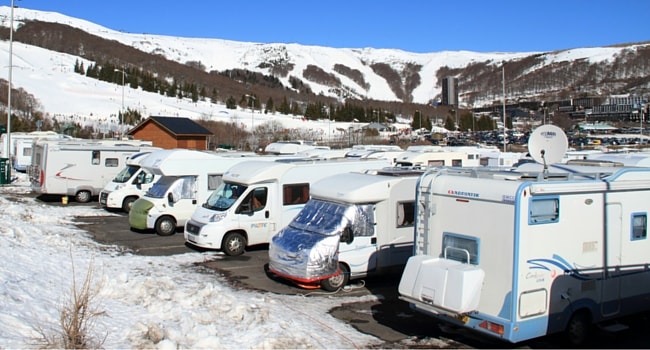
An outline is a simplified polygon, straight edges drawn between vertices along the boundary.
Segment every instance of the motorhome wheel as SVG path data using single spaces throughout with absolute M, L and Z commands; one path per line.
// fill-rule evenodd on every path
M 327 279 L 321 281 L 321 288 L 327 291 L 333 292 L 337 291 L 347 285 L 349 281 L 350 271 L 346 264 L 339 263 L 339 267 L 340 273 Z
M 129 213 L 131 209 L 133 202 L 137 200 L 139 198 L 135 197 L 126 197 L 123 202 L 122 207 L 123 211 L 127 213 Z
M 235 256 L 243 254 L 246 246 L 246 239 L 241 233 L 237 232 L 231 232 L 226 235 L 223 240 L 222 245 L 222 251 L 227 255 L 231 256 Z
M 591 326 L 589 315 L 583 311 L 579 311 L 572 316 L 567 326 L 566 333 L 567 337 L 571 344 L 576 345 L 584 345 L 588 338 Z
M 91 198 L 91 194 L 89 191 L 83 190 L 76 193 L 75 200 L 80 203 L 86 203 L 90 202 Z
M 155 229 L 158 235 L 163 236 L 169 236 L 175 233 L 176 227 L 176 222 L 172 217 L 168 216 L 163 216 L 157 220 L 155 227 Z

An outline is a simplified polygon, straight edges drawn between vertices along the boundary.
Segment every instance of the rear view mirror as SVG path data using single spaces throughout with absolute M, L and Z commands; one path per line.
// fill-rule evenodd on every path
M 346 226 L 341 234 L 341 236 L 340 241 L 344 243 L 350 243 L 353 241 L 354 237 L 352 230 L 350 226 Z

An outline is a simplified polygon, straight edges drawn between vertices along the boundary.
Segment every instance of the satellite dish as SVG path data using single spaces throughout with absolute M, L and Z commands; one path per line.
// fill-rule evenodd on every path
M 535 162 L 542 164 L 546 170 L 548 164 L 552 164 L 560 162 L 566 153 L 568 146 L 568 141 L 566 135 L 561 128 L 554 125 L 542 125 L 534 130 L 529 137 L 528 146 L 529 153 Z

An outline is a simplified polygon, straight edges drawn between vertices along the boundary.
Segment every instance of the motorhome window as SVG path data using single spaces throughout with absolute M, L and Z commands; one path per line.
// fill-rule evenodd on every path
M 466 236 L 446 232 L 443 234 L 442 251 L 442 257 L 453 260 L 459 261 L 464 263 L 468 263 L 468 257 L 469 259 L 469 264 L 478 265 L 479 259 L 478 253 L 479 251 L 479 238 Z
M 129 165 L 124 168 L 117 174 L 113 180 L 114 182 L 119 183 L 124 183 L 128 181 L 139 168 L 140 167 Z
M 220 186 L 223 181 L 222 180 L 222 175 L 218 174 L 210 174 L 212 175 L 208 175 L 208 190 L 212 191 L 216 189 Z
M 529 224 L 538 224 L 551 223 L 558 222 L 559 218 L 559 198 L 555 197 L 544 197 L 542 198 L 532 198 L 530 202 L 529 215 Z
M 92 151 L 92 157 L 91 161 L 92 165 L 99 165 L 100 163 L 100 151 Z
M 396 227 L 412 227 L 414 222 L 415 216 L 415 201 L 409 202 L 403 202 L 397 203 L 397 210 Z
M 632 234 L 631 240 L 639 240 L 647 238 L 647 213 L 633 213 L 631 220 L 632 226 L 632 230 L 631 234 Z
M 223 182 L 215 191 L 214 190 L 203 205 L 203 207 L 214 210 L 223 211 L 227 210 L 236 202 L 240 195 L 244 193 L 247 189 L 247 187 L 239 184 Z
M 261 188 L 256 188 L 250 193 L 249 197 L 251 198 L 251 202 L 253 211 L 259 211 L 265 208 L 267 201 L 267 195 L 268 191 L 266 187 L 259 187 Z
M 460 159 L 453 159 L 452 162 L 452 167 L 461 167 L 462 165 L 462 160 Z
M 324 235 L 336 235 L 341 233 L 346 226 L 350 225 L 352 229 L 354 236 L 372 236 L 374 233 L 374 214 L 373 205 L 346 205 L 314 199 L 311 199 L 303 208 L 292 221 L 289 226 L 297 229 L 316 233 Z
M 444 163 L 444 160 L 429 160 L 427 164 L 428 167 L 442 166 L 446 165 Z
M 174 198 L 191 199 L 195 197 L 196 189 L 196 176 L 182 176 L 179 181 L 173 184 L 170 191 L 174 194 Z
M 31 156 L 32 154 L 32 148 L 23 148 L 23 156 Z
M 178 177 L 170 176 L 163 176 L 156 182 L 152 186 L 147 192 L 147 196 L 154 198 L 164 198 L 168 190 L 177 179 L 178 181 Z
M 155 177 L 154 174 L 146 171 L 143 171 L 138 174 L 138 183 L 141 184 L 147 184 L 152 183 Z
M 304 204 L 308 202 L 309 198 L 309 183 L 304 183 L 302 184 L 289 184 L 283 186 L 283 205 L 287 205 Z
M 108 167 L 118 167 L 119 163 L 119 160 L 116 158 L 107 158 L 105 161 L 105 166 Z

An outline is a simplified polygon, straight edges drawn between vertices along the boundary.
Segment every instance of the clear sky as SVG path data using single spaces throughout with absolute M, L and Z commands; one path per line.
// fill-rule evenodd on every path
M 14 0 L 14 5 L 30 9 L 52 11 L 83 19 L 118 31 L 266 43 L 293 43 L 340 48 L 394 48 L 417 53 L 464 50 L 484 52 L 514 52 L 547 51 L 572 48 L 602 46 L 650 40 L 650 0 L 406 0 L 400 1 L 378 0 L 295 0 L 263 1 L 259 0 L 237 1 L 200 0 L 188 1 L 148 0 L 77 1 L 67 0 Z M 2 0 L 2 5 L 11 5 L 11 0 Z

